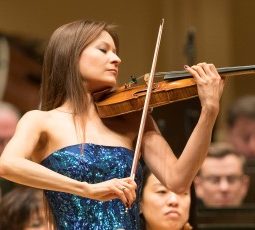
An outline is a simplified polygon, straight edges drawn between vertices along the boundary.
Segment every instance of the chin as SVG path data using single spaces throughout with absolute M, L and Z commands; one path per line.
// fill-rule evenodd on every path
M 117 84 L 116 85 L 116 81 L 110 81 L 102 83 L 101 88 L 100 86 L 101 90 L 112 88 L 115 88 Z
M 154 229 L 167 230 L 171 230 L 169 229 L 174 230 L 179 230 L 183 227 L 178 223 L 166 223 L 161 225 L 160 225 L 156 228 Z
M 114 76 L 110 75 L 111 76 L 106 76 L 104 79 L 103 77 L 99 83 L 98 81 L 99 86 L 100 84 L 102 88 L 109 88 L 116 87 L 117 83 L 116 78 Z
M 89 85 L 89 83 L 87 86 L 88 90 L 93 93 L 101 91 L 108 89 L 111 89 L 116 87 L 116 81 L 106 81 L 102 82 L 97 82 L 97 83 L 93 85 Z
M 111 87 L 115 87 L 117 85 L 117 81 L 115 77 L 110 77 L 104 82 L 107 82 L 105 83 Z

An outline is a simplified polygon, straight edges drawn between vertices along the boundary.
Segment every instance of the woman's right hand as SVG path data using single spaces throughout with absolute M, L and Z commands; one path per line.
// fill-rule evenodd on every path
M 87 184 L 86 182 L 85 194 L 82 195 L 85 196 L 85 197 L 101 201 L 106 201 L 114 199 L 119 199 L 123 202 L 126 207 L 130 208 L 133 202 L 135 201 L 136 197 L 136 190 L 137 186 L 135 182 L 131 177 L 127 177 L 127 178 L 116 179 L 116 178 L 104 182 L 93 184 Z

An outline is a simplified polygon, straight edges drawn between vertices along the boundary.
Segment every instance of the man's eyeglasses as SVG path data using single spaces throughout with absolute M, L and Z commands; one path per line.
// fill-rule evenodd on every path
M 243 175 L 229 175 L 227 176 L 201 176 L 201 177 L 203 180 L 208 182 L 214 185 L 216 185 L 220 184 L 220 183 L 223 179 L 227 181 L 229 185 L 230 184 L 235 184 L 242 181 L 243 177 Z

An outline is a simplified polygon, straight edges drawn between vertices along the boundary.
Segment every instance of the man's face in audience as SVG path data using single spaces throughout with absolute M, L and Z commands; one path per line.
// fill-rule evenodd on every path
M 239 117 L 235 122 L 233 126 L 229 130 L 229 140 L 234 147 L 236 151 L 241 153 L 250 158 L 252 157 L 255 158 L 255 120 L 245 117 Z
M 244 175 L 242 167 L 242 162 L 240 158 L 232 154 L 220 158 L 207 157 L 204 162 L 201 168 L 199 176 L 196 177 L 195 182 L 195 186 L 197 197 L 201 199 L 206 207 L 235 207 L 240 206 L 248 190 L 249 180 L 248 176 Z

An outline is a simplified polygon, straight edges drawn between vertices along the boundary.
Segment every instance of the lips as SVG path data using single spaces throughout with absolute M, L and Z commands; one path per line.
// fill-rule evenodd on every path
M 107 69 L 108 72 L 111 72 L 115 74 L 116 76 L 118 74 L 118 70 L 116 69 Z
M 175 217 L 175 218 L 180 216 L 180 213 L 176 210 L 170 210 L 168 211 L 163 215 L 171 217 Z

